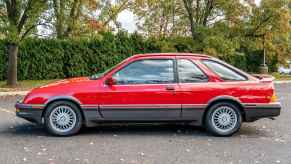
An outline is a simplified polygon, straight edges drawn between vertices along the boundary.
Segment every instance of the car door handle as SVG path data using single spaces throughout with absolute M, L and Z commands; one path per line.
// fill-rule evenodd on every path
M 173 86 L 166 86 L 166 90 L 173 91 L 175 90 L 175 87 Z

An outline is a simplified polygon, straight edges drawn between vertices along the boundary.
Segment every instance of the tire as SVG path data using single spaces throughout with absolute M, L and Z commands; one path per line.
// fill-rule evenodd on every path
M 82 126 L 82 116 L 80 111 L 78 107 L 74 104 L 70 102 L 66 101 L 56 101 L 58 102 L 54 102 L 48 106 L 45 112 L 44 117 L 44 123 L 47 130 L 50 134 L 57 136 L 70 136 L 78 133 Z
M 223 102 L 212 105 L 208 111 L 205 118 L 206 129 L 212 134 L 216 136 L 230 136 L 237 132 L 240 128 L 241 127 L 242 119 L 241 113 L 238 107 L 235 105 L 231 103 L 226 102 Z

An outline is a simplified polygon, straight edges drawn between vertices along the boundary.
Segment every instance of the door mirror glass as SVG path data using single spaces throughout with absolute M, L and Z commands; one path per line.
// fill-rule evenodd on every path
M 111 86 L 111 85 L 115 85 L 117 83 L 115 79 L 111 77 L 109 78 L 105 81 L 105 84 Z

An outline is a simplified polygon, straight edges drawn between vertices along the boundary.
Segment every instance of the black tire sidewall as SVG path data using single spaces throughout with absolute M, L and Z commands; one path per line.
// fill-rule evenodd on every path
M 241 113 L 239 109 L 236 105 L 235 105 L 231 103 L 223 102 L 221 103 L 217 103 L 210 107 L 209 111 L 208 111 L 205 120 L 206 118 L 205 124 L 206 122 L 206 127 L 209 132 L 216 136 L 230 136 L 237 132 L 240 128 L 241 127 L 242 119 Z M 235 126 L 231 131 L 227 132 L 221 132 L 216 129 L 213 124 L 212 120 L 212 116 L 214 112 L 217 108 L 221 107 L 222 106 L 227 106 L 233 109 L 235 112 L 237 116 L 237 122 Z
M 56 136 L 70 136 L 78 133 L 82 126 L 82 116 L 78 107 L 74 104 L 70 102 L 64 101 L 56 101 L 58 102 L 54 102 L 48 106 L 44 114 L 44 124 L 49 133 Z M 75 112 L 76 116 L 76 123 L 73 129 L 67 132 L 59 132 L 54 130 L 51 125 L 49 120 L 51 112 L 58 106 L 67 106 L 69 107 Z

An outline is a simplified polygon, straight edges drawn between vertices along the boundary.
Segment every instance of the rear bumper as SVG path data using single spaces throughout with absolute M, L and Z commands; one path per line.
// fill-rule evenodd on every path
M 27 104 L 17 103 L 15 104 L 16 112 L 16 116 L 24 119 L 28 121 L 33 122 L 39 124 L 41 124 L 42 123 L 41 118 L 43 110 L 43 105 L 35 105 Z
M 251 122 L 257 120 L 261 118 L 269 118 L 279 116 L 281 111 L 281 104 L 278 102 L 274 103 L 264 104 L 245 104 L 245 121 L 247 122 Z

